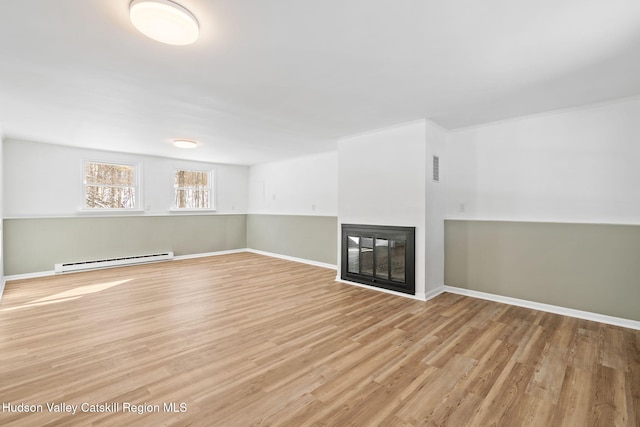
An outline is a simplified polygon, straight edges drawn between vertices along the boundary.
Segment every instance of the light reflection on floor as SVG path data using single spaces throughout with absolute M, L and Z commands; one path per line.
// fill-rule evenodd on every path
M 30 301 L 23 304 L 11 307 L 0 309 L 0 311 L 9 311 L 32 307 L 40 306 L 75 300 L 80 298 L 83 296 L 96 293 L 129 282 L 134 279 L 125 279 L 108 282 L 88 285 L 80 286 Z

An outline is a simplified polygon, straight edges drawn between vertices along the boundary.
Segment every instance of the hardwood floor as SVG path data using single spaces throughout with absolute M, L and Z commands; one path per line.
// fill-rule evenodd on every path
M 334 282 L 335 271 L 247 253 L 64 275 L 8 283 L 0 307 L 0 405 L 34 404 L 35 413 L 0 412 L 0 425 L 117 425 L 296 426 L 317 425 L 340 426 L 493 426 L 640 426 L 640 332 L 592 322 L 450 294 L 441 295 L 426 303 Z M 47 403 L 78 405 L 77 414 L 49 412 Z M 117 408 L 88 406 L 118 404 L 116 413 L 85 411 Z M 165 412 L 164 404 L 174 402 L 176 412 Z

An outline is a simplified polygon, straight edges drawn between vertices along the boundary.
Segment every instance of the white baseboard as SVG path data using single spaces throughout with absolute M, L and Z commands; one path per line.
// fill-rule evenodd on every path
M 269 252 L 248 248 L 243 251 L 276 258 L 285 260 L 297 262 L 311 265 L 334 270 L 338 269 L 336 265 L 309 260 L 301 258 L 293 257 L 285 255 Z
M 443 285 L 440 285 L 439 287 L 426 293 L 425 296 L 425 301 L 432 299 L 441 294 L 445 291 Z
M 182 260 L 206 257 L 231 254 L 249 252 L 272 257 L 303 263 L 334 270 L 338 267 L 334 265 L 278 254 L 262 251 L 246 248 L 240 248 L 242 249 L 229 250 L 203 253 L 174 256 L 173 260 L 166 261 Z M 2 289 L 4 289 L 4 282 L 15 280 L 30 279 L 56 275 L 55 270 L 50 271 L 37 272 L 5 276 L 3 279 L 3 284 Z
M 159 262 L 169 262 L 175 260 L 179 260 L 196 258 L 230 254 L 237 253 L 247 252 L 246 247 L 241 249 L 213 252 L 193 254 L 177 256 L 175 256 L 172 260 L 162 261 Z M 60 273 L 57 273 L 53 270 L 49 271 L 46 271 L 29 273 L 12 275 L 4 277 L 4 282 L 9 281 L 27 279 L 31 279 L 50 276 L 53 276 Z M 126 267 L 131 265 L 123 265 Z M 71 274 L 69 273 L 61 273 L 63 274 Z M 109 267 L 112 268 L 118 268 L 116 267 Z M 91 270 L 84 270 L 87 271 L 93 271 Z M 142 265 L 141 263 L 136 265 Z
M 42 277 L 53 276 L 56 274 L 54 270 L 50 270 L 52 271 L 46 271 L 30 273 L 19 274 L 7 276 L 3 277 L 6 282 L 15 280 L 30 279 L 38 278 Z
M 198 258 L 214 256 L 231 254 L 247 252 L 248 250 L 246 247 L 241 249 L 229 250 L 212 252 L 193 254 L 174 256 L 173 260 L 181 260 Z
M 0 281 L 0 302 L 2 298 L 2 297 L 6 282 L 6 279 L 4 278 L 3 277 Z
M 445 285 L 443 291 L 446 292 L 468 296 L 532 309 L 587 320 L 638 330 L 640 330 L 640 321 L 615 317 L 596 313 L 536 302 L 483 292 L 448 286 Z
M 390 294 L 411 299 L 422 301 L 426 301 L 434 297 L 442 292 L 442 290 L 438 291 L 431 291 L 428 293 L 417 293 L 414 295 L 409 294 L 395 291 L 379 287 L 372 286 L 355 282 L 344 280 L 339 277 L 341 276 L 336 276 L 336 281 L 342 283 L 376 291 Z

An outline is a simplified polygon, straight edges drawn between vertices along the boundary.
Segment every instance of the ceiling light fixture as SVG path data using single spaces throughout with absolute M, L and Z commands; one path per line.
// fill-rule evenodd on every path
M 183 139 L 178 139 L 173 141 L 173 145 L 176 147 L 181 148 L 196 148 L 198 144 L 196 141 Z
M 136 28 L 145 35 L 160 42 L 172 45 L 186 45 L 194 43 L 199 38 L 199 25 L 197 20 L 191 12 L 182 6 L 169 0 L 133 0 L 130 4 L 130 17 L 131 21 Z

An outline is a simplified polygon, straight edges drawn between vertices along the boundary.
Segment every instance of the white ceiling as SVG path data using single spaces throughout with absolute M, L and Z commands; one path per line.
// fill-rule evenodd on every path
M 139 34 L 128 21 L 128 0 L 1 0 L 0 5 L 0 127 L 8 138 L 227 163 L 251 164 L 335 149 L 337 138 L 426 117 L 449 129 L 533 113 L 640 94 L 640 0 L 357 0 L 178 0 L 199 18 L 202 36 L 193 46 L 181 47 L 160 44 Z M 194 150 L 180 150 L 170 145 L 171 138 L 196 138 L 202 145 Z

